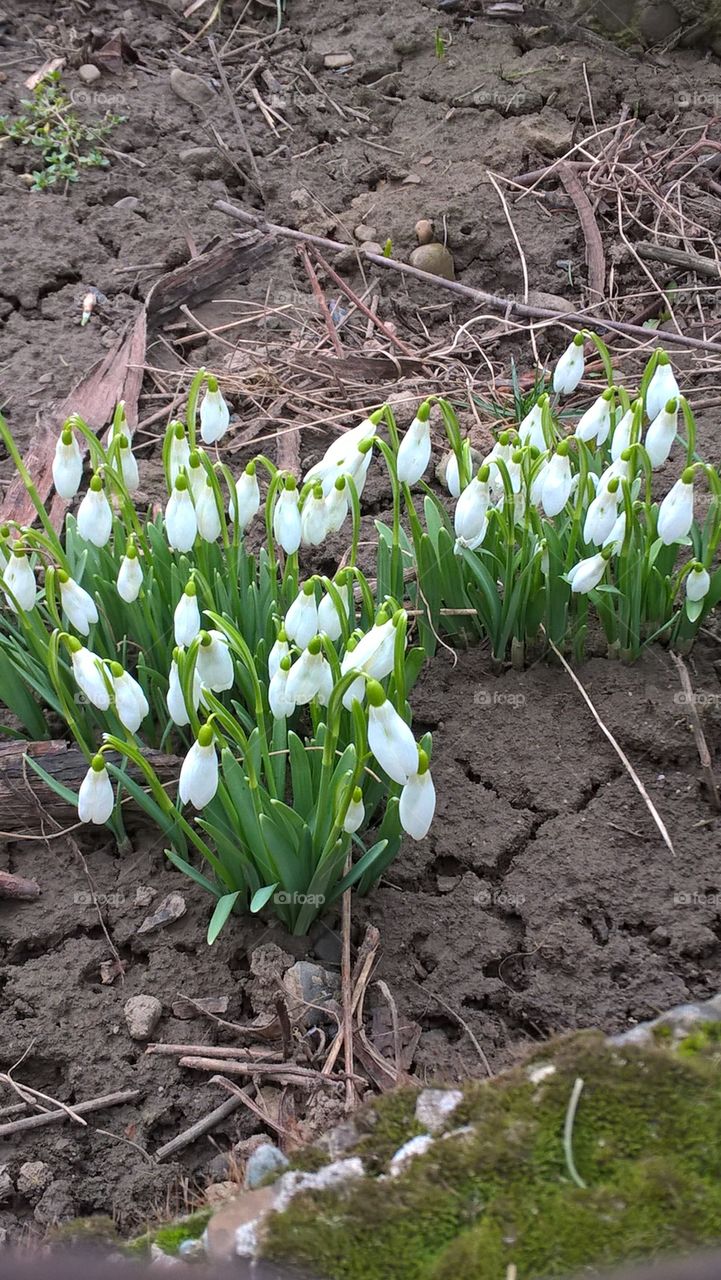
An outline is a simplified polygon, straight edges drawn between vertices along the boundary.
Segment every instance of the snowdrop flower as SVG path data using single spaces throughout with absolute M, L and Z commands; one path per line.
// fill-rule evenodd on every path
M 281 628 L 268 657 L 268 674 L 270 680 L 275 675 L 283 659 L 289 655 L 290 651 L 287 634 L 283 628 Z
M 107 710 L 110 705 L 109 677 L 106 679 L 106 665 L 100 658 L 85 647 L 75 638 L 71 638 L 68 642 L 73 677 L 80 690 L 91 704 L 101 711 Z
M 189 468 L 190 448 L 183 423 L 177 420 L 172 426 L 172 432 L 168 454 L 168 477 L 171 490 L 178 476 Z
M 256 461 L 250 461 L 236 483 L 235 490 L 235 497 L 231 496 L 228 508 L 228 514 L 230 518 L 237 521 L 239 532 L 244 533 L 259 510 L 261 498 L 256 473 Z
M 301 540 L 301 516 L 299 508 L 299 498 L 295 479 L 291 476 L 287 476 L 274 508 L 273 517 L 273 533 L 276 541 L 288 556 L 298 550 Z
M 668 458 L 677 433 L 678 401 L 670 399 L 650 424 L 647 431 L 644 445 L 650 459 L 652 468 L 657 468 L 663 465 Z
M 399 482 L 412 485 L 418 482 L 426 470 L 431 456 L 430 417 L 430 403 L 427 401 L 422 404 L 400 443 L 397 458 L 397 473 Z
M 196 809 L 201 810 L 214 799 L 218 786 L 218 762 L 214 742 L 213 728 L 207 722 L 199 730 L 197 739 L 190 748 L 182 764 L 179 780 L 178 796 L 182 804 L 191 803 Z
M 396 637 L 396 628 L 404 614 L 401 610 L 390 619 L 385 611 L 381 609 L 372 628 L 353 646 L 348 645 L 341 661 L 341 676 L 354 669 L 379 682 L 392 672 L 394 664 Z M 344 707 L 350 709 L 354 700 L 363 701 L 365 692 L 362 676 L 357 682 L 353 682 L 342 698 Z
M 98 621 L 98 611 L 94 600 L 88 593 L 63 570 L 58 570 L 57 577 L 60 593 L 61 608 L 73 627 L 84 636 L 88 635 L 90 626 Z
M 529 502 L 532 506 L 536 507 L 540 506 L 543 483 L 544 476 L 548 466 L 548 460 L 542 457 L 534 468 L 531 481 L 529 495 Z
M 214 490 L 212 485 L 207 478 L 195 502 L 195 508 L 198 532 L 203 540 L 211 543 L 217 540 L 221 532 L 221 520 Z
M 353 834 L 359 829 L 363 822 L 365 817 L 365 813 L 362 789 L 357 785 L 353 791 L 343 824 L 343 829 L 346 833 Z
M 348 486 L 345 476 L 338 476 L 325 501 L 326 533 L 339 532 L 348 514 L 349 506 Z
M 567 395 L 572 393 L 581 381 L 584 371 L 584 358 L 583 349 L 585 336 L 581 333 L 577 333 L 572 342 L 560 358 L 554 371 L 553 380 L 553 391 L 560 395 Z
M 195 503 L 202 492 L 207 480 L 207 475 L 201 459 L 201 453 L 197 450 L 193 450 L 190 454 L 188 463 L 187 476 L 193 501 Z
M 131 539 L 128 543 L 125 555 L 121 563 L 117 578 L 116 586 L 119 596 L 126 603 L 131 604 L 138 598 L 143 582 L 143 573 L 135 544 Z
M 522 420 L 518 429 L 519 438 L 522 445 L 536 448 L 542 453 L 548 449 L 543 429 L 543 411 L 544 403 L 547 403 L 547 397 L 544 396 L 535 404 Z
M 178 648 L 174 652 L 169 675 L 169 687 L 166 702 L 171 719 L 178 727 L 184 727 L 190 723 L 189 716 L 182 690 L 178 665 L 178 660 L 182 653 L 182 649 Z M 201 695 L 201 686 L 196 667 L 193 678 L 192 696 L 193 710 L 197 712 Z
M 127 435 L 120 436 L 119 451 L 120 469 L 124 484 L 130 494 L 137 492 L 140 484 L 138 464 L 132 451 Z
M 284 622 L 284 630 L 289 640 L 294 641 L 299 649 L 305 649 L 312 638 L 319 632 L 318 610 L 315 593 L 315 579 L 309 579 L 304 584 L 287 612 Z
M 614 478 L 618 479 L 621 485 L 629 478 L 630 470 L 630 453 L 628 457 L 621 456 L 619 459 L 611 463 L 602 474 L 598 481 L 597 488 L 597 493 L 607 489 Z
M 322 484 L 317 483 L 306 496 L 301 513 L 301 541 L 304 546 L 315 546 L 320 544 L 324 541 L 327 531 L 327 521 L 326 506 Z
M 79 445 L 70 427 L 66 425 L 57 441 L 52 468 L 53 481 L 57 494 L 66 501 L 72 500 L 77 493 L 82 479 L 83 467 L 83 461 Z
M 197 533 L 197 520 L 186 477 L 182 474 L 177 477 L 165 511 L 165 529 L 170 549 L 184 553 L 189 552 L 193 547 Z
M 393 781 L 405 785 L 418 769 L 418 748 L 410 728 L 396 711 L 380 684 L 373 679 L 367 683 L 368 713 L 368 745 L 377 762 Z
M 608 560 L 608 555 L 601 552 L 584 559 L 571 568 L 566 576 L 573 593 L 585 594 L 596 588 L 603 578 Z
M 230 689 L 234 683 L 234 670 L 232 657 L 225 635 L 216 629 L 201 633 L 201 637 L 197 652 L 196 670 L 202 687 L 217 693 Z
M 361 492 L 372 454 L 372 442 L 378 423 L 382 420 L 383 412 L 379 409 L 355 428 L 345 432 L 332 441 L 322 458 L 305 475 L 304 482 L 317 481 L 322 482 L 324 495 L 328 495 L 336 480 L 341 475 L 351 475 L 356 483 L 356 488 Z
M 2 575 L 7 589 L 6 600 L 9 607 L 15 612 L 18 608 L 28 613 L 33 608 L 36 600 L 37 590 L 35 576 L 24 548 L 16 544 L 9 556 Z
M 97 475 L 93 475 L 88 490 L 81 502 L 77 514 L 77 530 L 81 537 L 99 548 L 105 546 L 110 538 L 112 530 L 112 511 L 103 487 L 102 479 Z
M 291 658 L 287 655 L 281 661 L 277 669 L 270 680 L 268 688 L 268 696 L 269 706 L 274 719 L 286 719 L 294 714 L 296 702 L 288 695 L 287 687 L 289 674 L 291 669 Z
M 584 541 L 600 546 L 608 536 L 616 523 L 618 503 L 622 495 L 620 489 L 620 483 L 617 477 L 612 479 L 608 487 L 599 491 L 589 505 L 586 516 L 583 532 Z
M 574 435 L 580 440 L 586 443 L 595 442 L 596 447 L 600 447 L 607 440 L 611 426 L 611 403 L 613 396 L 613 388 L 607 388 L 582 416 L 578 423 Z
M 700 562 L 694 562 L 685 580 L 686 597 L 688 601 L 694 603 L 702 601 L 708 593 L 711 583 L 710 576 L 706 568 Z
M 335 641 L 339 639 L 342 633 L 342 624 L 343 620 L 330 593 L 326 592 L 323 596 L 318 607 L 318 630 L 326 634 L 331 641 Z M 353 615 L 353 589 L 351 581 L 346 581 L 342 578 L 336 578 L 335 585 L 340 598 L 346 622 Z
M 190 580 L 186 585 L 174 613 L 174 637 L 176 645 L 188 647 L 199 633 L 201 628 L 201 621 L 197 598 L 197 588 L 194 581 Z
M 490 491 L 489 487 L 490 467 L 485 463 L 459 496 L 454 514 L 454 528 L 456 535 L 456 550 L 463 547 L 473 550 L 479 546 L 485 537 L 487 526 L 487 513 L 490 500 Z
M 97 754 L 91 761 L 90 766 L 80 786 L 78 796 L 78 815 L 80 822 L 101 825 L 108 821 L 113 811 L 115 802 L 113 790 L 102 755 Z
M 459 467 L 457 458 L 455 452 L 451 452 L 448 456 L 448 460 L 445 472 L 445 483 L 451 497 L 458 499 L 461 492 Z
M 618 461 L 623 453 L 630 447 L 634 421 L 634 405 L 624 413 L 615 427 L 611 443 L 611 457 L 613 462 Z
M 132 442 L 132 432 L 129 426 L 125 410 L 125 402 L 122 400 L 117 403 L 116 413 L 109 429 L 107 440 L 107 449 L 109 450 L 116 440 L 123 436 L 127 438 L 129 442 Z
M 681 541 L 687 537 L 692 526 L 694 508 L 693 467 L 688 467 L 663 500 L 658 513 L 657 532 L 662 542 L 667 545 Z
M 568 442 L 562 441 L 552 456 L 543 472 L 543 478 L 540 484 L 540 499 L 545 515 L 549 519 L 559 514 L 565 506 L 570 496 L 573 482 L 573 478 L 568 455 Z
M 665 352 L 661 352 L 654 372 L 649 383 L 646 393 L 646 412 L 650 420 L 655 419 L 668 402 L 674 399 L 678 401 L 680 397 L 680 390 L 669 361 L 669 357 Z
M 215 377 L 209 376 L 207 380 L 207 389 L 200 405 L 200 432 L 202 440 L 207 444 L 212 444 L 220 440 L 227 430 L 230 419 L 230 412 L 227 404 L 218 388 L 218 383 Z
M 119 663 L 113 662 L 110 666 L 110 675 L 112 680 L 115 709 L 119 718 L 126 729 L 133 734 L 137 732 L 142 722 L 149 713 L 149 705 L 141 686 L 135 678 L 122 668 Z
M 285 692 L 287 698 L 297 706 L 309 703 L 313 698 L 317 698 L 321 705 L 327 705 L 333 686 L 333 679 L 331 669 L 323 652 L 320 636 L 315 636 L 289 671 Z
M 425 751 L 419 748 L 417 770 L 409 779 L 403 787 L 399 803 L 399 817 L 402 828 L 415 840 L 420 841 L 426 836 L 431 825 L 435 810 L 436 796 L 434 785 L 430 774 L 428 757 Z
M 613 555 L 619 555 L 622 549 L 626 530 L 626 512 L 624 508 L 619 515 L 613 527 L 603 543 L 603 548 L 610 548 Z

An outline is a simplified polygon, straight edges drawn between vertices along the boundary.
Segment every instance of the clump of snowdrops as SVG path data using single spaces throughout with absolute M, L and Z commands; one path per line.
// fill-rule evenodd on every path
M 397 500 L 393 526 L 379 529 L 388 562 L 398 555 L 415 569 L 415 603 L 421 612 L 419 635 L 428 655 L 432 654 L 441 630 L 452 638 L 488 637 L 495 658 L 523 666 L 529 647 L 548 641 L 583 658 L 589 621 L 594 614 L 606 636 L 609 656 L 633 660 L 652 640 L 662 640 L 682 651 L 691 645 L 706 614 L 721 598 L 721 570 L 716 563 L 721 531 L 721 482 L 716 470 L 696 455 L 694 414 L 680 390 L 667 355 L 659 350 L 650 358 L 636 394 L 616 384 L 607 348 L 595 334 L 579 333 L 559 360 L 548 392 L 538 380 L 529 402 L 517 397 L 517 422 L 501 432 L 480 466 L 472 466 L 469 442 L 462 438 L 454 408 L 444 400 L 436 401 L 451 450 L 445 481 L 455 504 L 452 515 L 426 485 L 423 523 L 413 505 L 409 487 L 422 479 L 430 460 L 430 400 L 423 405 L 389 460 Z M 607 382 L 568 432 L 563 400 L 577 389 L 585 372 L 584 343 L 593 342 L 602 359 Z M 409 534 L 400 527 L 400 495 L 405 495 Z
M 161 512 L 141 514 L 136 503 L 141 478 L 122 404 L 103 445 L 78 417 L 68 420 L 57 442 L 53 468 L 55 491 L 68 502 L 77 497 L 83 478 L 83 443 L 89 452 L 92 473 L 84 496 L 59 538 L 2 418 L 0 431 L 36 508 L 37 526 L 0 530 L 0 585 L 4 598 L 0 636 L 5 675 L 1 695 L 31 736 L 44 736 L 48 710 L 62 717 L 89 763 L 76 798 L 29 758 L 29 764 L 59 794 L 76 802 L 81 822 L 107 825 L 123 839 L 122 798 L 130 794 L 165 835 L 169 860 L 216 898 L 207 936 L 213 941 L 234 910 L 270 908 L 299 935 L 346 889 L 368 890 L 396 855 L 403 833 L 422 840 L 433 818 L 435 795 L 430 769 L 431 735 L 415 741 L 407 695 L 425 657 L 421 648 L 409 648 L 403 598 L 374 594 L 355 562 L 360 529 L 360 499 L 373 455 L 380 412 L 335 440 L 300 485 L 261 454 L 237 477 L 211 452 L 228 428 L 230 413 L 215 379 L 200 371 L 190 388 L 186 421 L 170 423 L 162 451 L 168 499 Z M 299 580 L 299 551 L 346 527 L 350 546 L 344 565 L 332 579 L 318 574 Z M 143 750 L 149 745 L 180 748 L 184 754 L 176 788 L 163 786 Z M 248 530 L 263 521 L 260 552 L 246 549 Z

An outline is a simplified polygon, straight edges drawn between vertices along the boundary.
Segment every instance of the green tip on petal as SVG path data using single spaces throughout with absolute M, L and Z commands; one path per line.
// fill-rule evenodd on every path
M 184 595 L 191 597 L 195 597 L 197 594 L 197 587 L 195 582 L 192 578 L 191 580 L 189 580 L 184 589 Z
M 181 473 L 176 478 L 174 487 L 176 491 L 182 492 L 188 490 L 188 481 L 185 475 Z
M 72 445 L 73 441 L 73 434 L 71 428 L 65 428 L 62 432 L 61 438 L 63 445 L 68 446 Z
M 430 765 L 430 760 L 426 751 L 419 747 L 418 754 L 418 774 L 421 775 L 425 774 L 428 770 Z
M 109 664 L 110 672 L 115 679 L 120 678 L 124 674 L 124 670 L 121 664 L 112 660 Z
M 212 727 L 208 722 L 199 728 L 197 740 L 198 744 L 202 747 L 206 747 L 210 746 L 214 738 L 214 733 Z
M 665 405 L 666 412 L 670 414 L 674 414 L 677 410 L 678 406 L 678 402 L 676 398 L 671 398 Z
M 373 447 L 374 441 L 374 437 L 363 440 L 358 446 L 358 451 L 363 455 L 367 454 Z
M 699 562 L 695 562 L 692 566 L 692 571 L 697 574 L 705 573 L 705 566 Z
M 94 492 L 101 492 L 103 488 L 102 478 L 96 474 L 91 478 L 90 485 L 90 489 Z
M 499 436 L 499 444 L 503 447 L 508 445 L 510 441 L 510 433 L 507 431 L 503 431 Z
M 287 643 L 288 639 L 285 629 L 281 627 L 279 631 L 277 636 L 278 642 L 283 643 Z
M 303 594 L 309 597 L 315 594 L 315 579 L 310 577 L 303 585 Z
M 82 647 L 80 640 L 65 633 L 62 638 L 64 639 L 68 650 L 71 655 L 77 653 Z
M 297 483 L 295 477 L 291 475 L 286 475 L 284 482 L 284 486 L 285 490 L 289 492 L 297 490 Z
M 378 708 L 386 701 L 386 695 L 381 684 L 378 681 L 370 679 L 366 685 L 366 694 L 369 705 Z
M 184 425 L 181 421 L 177 421 L 174 425 L 173 430 L 173 434 L 175 439 L 180 440 L 184 438 L 185 434 L 185 429 Z
M 385 609 L 381 609 L 377 615 L 374 626 L 381 626 L 389 621 L 389 614 Z
M 320 653 L 322 645 L 320 637 L 316 634 L 311 640 L 308 645 L 308 651 L 311 655 L 316 656 Z
M 400 608 L 393 614 L 393 623 L 394 627 L 397 627 L 401 621 L 406 619 L 406 613 L 404 609 Z
M 291 669 L 292 661 L 289 655 L 287 655 L 281 659 L 279 666 L 283 671 L 287 672 Z
M 668 365 L 670 364 L 670 360 L 668 354 L 663 350 L 659 352 L 657 363 L 657 367 Z
M 558 445 L 556 453 L 560 456 L 564 457 L 568 455 L 569 451 L 569 444 L 568 440 L 562 440 Z
M 574 336 L 573 341 L 573 345 L 580 347 L 584 344 L 585 340 L 585 336 L 583 332 L 579 332 Z
M 431 400 L 426 400 L 420 405 L 416 416 L 421 422 L 425 422 L 429 420 L 431 409 Z
M 64 586 L 70 579 L 69 574 L 63 569 L 59 568 L 56 571 L 58 581 Z
M 193 450 L 189 456 L 189 464 L 192 468 L 196 468 L 202 466 L 200 455 L 199 451 Z
M 360 786 L 356 786 L 353 791 L 352 796 L 352 802 L 357 805 L 361 803 L 363 795 L 362 790 Z
M 137 548 L 133 539 L 131 537 L 128 541 L 126 548 L 126 557 L 129 559 L 136 559 L 138 555 Z
M 607 491 L 613 494 L 617 492 L 619 487 L 620 482 L 619 477 L 615 476 L 608 482 Z
M 689 485 L 693 483 L 695 471 L 693 465 L 683 470 L 680 478 L 681 478 L 682 483 Z
M 521 463 L 523 458 L 523 454 L 522 450 L 515 450 L 512 456 L 513 463 L 517 465 Z
M 384 409 L 380 408 L 369 415 L 369 420 L 375 427 L 383 420 L 384 414 Z
M 98 753 L 92 758 L 90 767 L 95 772 L 99 773 L 105 770 L 105 762 L 103 756 Z
M 247 464 L 245 468 L 245 474 L 252 477 L 256 474 L 257 465 L 255 460 L 250 460 Z
M 209 392 L 213 393 L 217 393 L 218 389 L 218 381 L 216 377 L 212 375 L 207 375 L 207 388 Z
M 628 448 L 623 450 L 620 456 L 620 460 L 624 462 L 629 462 L 632 456 L 632 452 L 630 448 Z
M 477 476 L 478 481 L 482 483 L 487 483 L 490 476 L 490 467 L 488 464 L 484 464 L 478 471 Z
M 319 482 L 313 485 L 312 494 L 315 500 L 319 501 L 323 500 L 323 485 Z
M 340 476 L 336 479 L 334 487 L 337 491 L 341 492 L 345 489 L 346 485 L 346 476 Z
M 614 386 L 609 386 L 602 394 L 602 399 L 608 402 L 612 399 L 616 389 Z
M 200 645 L 204 648 L 208 648 L 212 643 L 212 638 L 207 631 L 203 630 L 199 633 L 199 639 Z

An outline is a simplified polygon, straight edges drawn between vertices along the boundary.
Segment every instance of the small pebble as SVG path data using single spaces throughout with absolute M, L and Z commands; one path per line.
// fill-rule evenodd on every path
M 415 1110 L 415 1118 L 420 1125 L 431 1133 L 437 1132 L 443 1128 L 447 1119 L 464 1099 L 461 1090 L 428 1088 L 422 1091 L 417 1098 Z
M 410 254 L 410 264 L 419 269 L 451 280 L 455 280 L 455 269 L 453 257 L 448 249 L 438 242 L 420 245 Z
M 252 1153 L 247 1163 L 245 1174 L 244 1185 L 246 1189 L 253 1190 L 264 1184 L 271 1174 L 278 1175 L 288 1167 L 289 1161 L 274 1144 L 269 1143 L 259 1147 Z
M 53 1172 L 48 1164 L 38 1161 L 24 1163 L 20 1168 L 17 1180 L 17 1191 L 28 1199 L 33 1200 L 39 1198 L 53 1180 Z
M 354 62 L 354 58 L 352 54 L 348 52 L 340 52 L 338 53 L 330 53 L 324 56 L 324 66 L 326 69 L 337 70 L 352 66 Z
M 211 1184 L 205 1189 L 205 1197 L 208 1204 L 212 1207 L 223 1204 L 234 1197 L 239 1193 L 239 1188 L 237 1183 L 232 1181 L 223 1181 Z
M 415 232 L 419 245 L 425 245 L 431 243 L 433 239 L 433 225 L 431 221 L 427 219 L 420 219 L 415 226 Z
M 128 195 L 116 201 L 112 207 L 116 209 L 134 211 L 139 208 L 140 202 L 139 197 Z
M 124 1007 L 124 1014 L 129 1033 L 132 1039 L 140 1041 L 148 1040 L 152 1034 L 162 1014 L 162 1004 L 156 997 L 142 994 L 129 998 Z
M 174 67 L 170 74 L 169 82 L 172 90 L 179 98 L 193 105 L 201 107 L 206 106 L 216 98 L 216 94 L 208 82 L 196 75 L 184 71 Z
M 84 84 L 89 85 L 94 83 L 101 77 L 101 73 L 97 66 L 88 63 L 81 65 L 78 71 L 78 77 Z
M 375 227 L 360 222 L 354 229 L 354 235 L 357 240 L 361 242 L 378 240 L 378 233 Z

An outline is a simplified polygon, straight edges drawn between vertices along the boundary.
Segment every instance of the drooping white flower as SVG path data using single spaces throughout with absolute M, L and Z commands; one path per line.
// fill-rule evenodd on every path
M 665 352 L 661 352 L 654 373 L 651 378 L 646 393 L 646 412 L 650 420 L 655 419 L 668 402 L 674 399 L 678 401 L 680 397 L 680 390 L 669 361 L 669 358 Z
M 121 722 L 128 731 L 136 734 L 141 724 L 149 712 L 149 705 L 142 688 L 137 680 L 117 663 L 110 663 L 110 671 L 113 688 L 113 694 L 116 711 Z
M 600 552 L 592 556 L 585 558 L 572 567 L 566 576 L 573 593 L 585 594 L 591 591 L 602 581 L 607 565 L 607 558 Z
M 283 659 L 289 656 L 290 650 L 287 634 L 282 627 L 270 651 L 268 659 L 268 674 L 270 680 L 275 675 Z
M 411 730 L 395 709 L 380 685 L 375 681 L 369 681 L 367 687 L 368 707 L 368 745 L 377 762 L 393 781 L 405 785 L 418 769 L 418 748 Z
M 630 461 L 621 457 L 616 461 L 611 463 L 602 474 L 598 481 L 597 488 L 597 494 L 608 488 L 614 478 L 618 480 L 622 489 L 624 480 L 629 479 L 630 473 Z
M 545 514 L 549 519 L 559 514 L 565 506 L 570 496 L 573 482 L 573 478 L 568 455 L 568 446 L 562 441 L 557 450 L 552 456 L 543 472 L 543 476 L 540 486 L 540 500 Z
M 190 720 L 183 694 L 180 679 L 178 664 L 178 659 L 181 655 L 182 650 L 176 649 L 174 653 L 169 674 L 169 687 L 166 699 L 168 710 L 172 721 L 179 727 L 183 727 L 189 724 Z M 196 667 L 193 678 L 192 694 L 193 710 L 197 712 L 201 695 L 201 686 Z
M 217 693 L 230 689 L 234 683 L 234 670 L 232 657 L 225 635 L 217 630 L 210 630 L 202 633 L 197 653 L 196 671 L 203 687 Z
M 687 468 L 663 500 L 659 509 L 657 526 L 658 536 L 665 545 L 679 542 L 687 537 L 692 527 L 694 510 L 693 468 Z
M 6 600 L 9 607 L 15 612 L 18 608 L 26 612 L 32 610 L 35 604 L 37 593 L 37 586 L 35 576 L 24 548 L 16 545 L 10 554 L 2 574 L 6 588 Z
M 101 659 L 77 641 L 68 642 L 73 676 L 78 687 L 90 703 L 102 712 L 110 707 L 109 673 L 107 675 L 107 664 Z
M 110 538 L 112 530 L 112 511 L 103 487 L 102 481 L 98 475 L 93 475 L 88 490 L 81 502 L 77 514 L 77 529 L 80 536 L 85 540 L 100 548 L 106 545 Z
M 319 631 L 318 609 L 316 601 L 315 588 L 315 581 L 311 579 L 304 583 L 288 610 L 284 622 L 284 630 L 289 640 L 294 641 L 299 649 L 305 649 L 312 639 Z
M 342 619 L 338 612 L 335 602 L 330 593 L 326 592 L 323 596 L 318 607 L 318 630 L 326 634 L 330 640 L 335 641 L 339 639 L 342 633 Z M 346 621 L 350 619 L 353 613 L 353 588 L 351 582 L 336 581 L 335 585 L 340 598 Z
M 293 699 L 288 693 L 288 679 L 291 668 L 291 660 L 288 655 L 282 659 L 277 669 L 270 679 L 268 690 L 268 696 L 269 706 L 274 719 L 286 719 L 294 713 L 296 704 Z
M 524 417 L 518 428 L 519 438 L 522 445 L 536 448 L 542 453 L 546 451 L 547 445 L 543 429 L 543 403 L 537 402 Z
M 108 821 L 113 811 L 115 802 L 113 790 L 102 755 L 96 755 L 92 760 L 89 768 L 80 786 L 78 796 L 78 815 L 80 822 L 101 825 Z
M 125 408 L 125 402 L 122 400 L 118 402 L 115 414 L 108 433 L 107 444 L 108 450 L 119 437 L 125 436 L 131 444 L 133 433 L 128 423 Z
M 323 542 L 327 534 L 327 508 L 322 486 L 319 482 L 308 493 L 304 501 L 301 516 L 301 541 L 303 546 L 317 546 Z
M 57 441 L 52 468 L 53 481 L 57 494 L 67 502 L 76 496 L 81 483 L 83 470 L 83 461 L 79 445 L 70 427 L 66 425 Z
M 583 352 L 584 340 L 583 334 L 575 334 L 574 339 L 560 358 L 554 371 L 553 380 L 553 390 L 559 395 L 569 395 L 574 391 L 582 379 L 584 371 L 584 356 Z
M 343 824 L 343 829 L 346 833 L 353 834 L 359 829 L 363 822 L 365 817 L 365 810 L 363 802 L 363 795 L 361 787 L 355 787 L 350 802 L 346 811 L 346 815 Z
M 250 461 L 236 483 L 235 490 L 235 498 L 231 495 L 228 508 L 228 514 L 230 518 L 237 521 L 240 532 L 245 532 L 260 508 L 260 492 L 256 472 L 256 461 Z
M 165 530 L 170 548 L 185 554 L 192 549 L 197 535 L 197 518 L 185 475 L 180 474 L 176 480 L 165 510 Z
M 626 512 L 624 508 L 620 513 L 613 527 L 603 543 L 604 548 L 611 548 L 613 555 L 619 555 L 622 549 L 626 530 Z
M 418 482 L 426 470 L 431 456 L 430 415 L 430 403 L 427 401 L 422 404 L 400 443 L 397 458 L 397 472 L 399 482 L 412 485 Z
M 214 490 L 212 485 L 207 478 L 195 502 L 195 509 L 198 531 L 201 538 L 205 541 L 211 543 L 217 540 L 221 532 L 221 520 Z
M 375 435 L 377 426 L 382 417 L 382 411 L 377 411 L 356 427 L 345 432 L 332 441 L 322 458 L 305 475 L 304 482 L 317 481 L 322 484 L 324 495 L 328 495 L 338 477 L 344 475 L 352 477 L 360 494 L 363 486 L 372 454 L 372 448 L 367 447 Z
M 611 481 L 611 486 L 600 490 L 589 505 L 586 515 L 583 532 L 584 542 L 602 545 L 610 533 L 617 519 L 618 503 L 621 497 L 620 485 L 618 479 Z
M 277 500 L 273 514 L 273 531 L 275 540 L 280 545 L 287 555 L 293 554 L 298 550 L 301 540 L 301 516 L 299 506 L 299 497 L 296 483 L 293 477 L 288 476 Z
M 132 603 L 138 598 L 143 582 L 143 573 L 135 544 L 130 540 L 126 553 L 121 563 L 117 578 L 116 587 L 120 598 L 126 603 Z
M 685 588 L 687 600 L 693 603 L 702 601 L 708 593 L 711 585 L 710 575 L 705 567 L 701 563 L 695 562 L 685 579 Z
M 445 483 L 451 497 L 458 499 L 461 493 L 460 480 L 460 475 L 458 461 L 455 452 L 451 452 L 448 457 L 445 473 Z
M 611 457 L 613 462 L 617 462 L 621 457 L 622 453 L 629 448 L 630 444 L 634 421 L 634 411 L 632 407 L 622 415 L 615 427 L 611 443 Z
M 613 393 L 607 389 L 603 394 L 599 396 L 579 420 L 574 434 L 577 438 L 586 443 L 594 441 L 598 448 L 606 441 L 610 432 L 611 422 L 611 402 Z
M 644 442 L 653 469 L 661 466 L 667 461 L 677 433 L 678 407 L 678 401 L 672 399 L 661 410 L 649 425 Z
M 316 697 L 321 705 L 327 705 L 333 686 L 333 681 L 331 669 L 323 651 L 320 638 L 316 636 L 310 642 L 288 673 L 285 696 L 297 706 L 304 705 Z
M 201 437 L 206 444 L 212 444 L 220 440 L 227 430 L 230 420 L 230 411 L 218 387 L 218 383 L 216 378 L 209 376 L 207 380 L 207 388 L 200 405 L 200 431 Z
M 217 791 L 219 779 L 218 762 L 214 741 L 213 729 L 206 723 L 199 730 L 198 737 L 189 750 L 181 766 L 178 793 L 181 804 L 191 803 L 196 809 L 201 810 L 213 799 Z
M 176 644 L 185 647 L 189 646 L 201 630 L 201 620 L 197 597 L 197 588 L 195 583 L 192 579 L 186 585 L 174 612 L 174 638 Z
M 188 469 L 190 456 L 190 447 L 183 422 L 178 421 L 172 424 L 172 433 L 168 453 L 168 477 L 171 490 L 174 486 L 176 480 L 180 474 Z
M 73 627 L 84 636 L 88 635 L 90 626 L 98 622 L 98 611 L 94 600 L 86 591 L 65 572 L 60 570 L 57 575 L 60 593 L 61 608 Z
M 490 491 L 489 486 L 490 468 L 486 463 L 474 477 L 459 496 L 454 514 L 454 527 L 458 546 L 472 550 L 479 546 L 485 537 L 487 526 L 487 513 L 490 501 Z
M 326 533 L 339 532 L 349 512 L 349 494 L 346 476 L 338 476 L 325 501 Z
M 378 681 L 382 680 L 393 671 L 394 662 L 397 627 L 403 615 L 401 611 L 390 619 L 383 609 L 379 614 L 373 626 L 357 643 L 354 647 L 348 646 L 341 661 L 341 676 L 345 675 L 352 670 L 356 670 Z M 362 679 L 358 682 L 354 682 L 345 693 L 342 700 L 346 709 L 350 709 L 355 698 L 362 703 L 364 696 L 364 683 Z
M 207 478 L 207 474 L 201 458 L 201 453 L 197 450 L 193 450 L 190 454 L 188 463 L 187 476 L 191 495 L 194 503 L 197 501 L 206 483 Z
M 124 484 L 130 494 L 137 492 L 140 484 L 138 465 L 127 436 L 121 436 L 119 446 L 120 469 Z
M 399 819 L 402 827 L 414 840 L 419 841 L 425 838 L 431 825 L 435 811 L 436 795 L 429 767 L 426 753 L 421 750 L 417 753 L 419 758 L 417 772 L 413 773 L 403 787 L 399 803 Z

